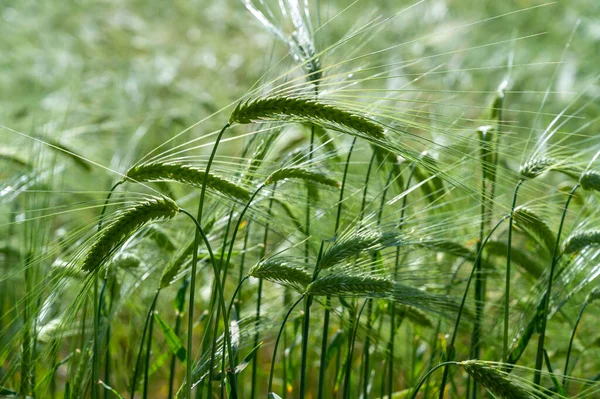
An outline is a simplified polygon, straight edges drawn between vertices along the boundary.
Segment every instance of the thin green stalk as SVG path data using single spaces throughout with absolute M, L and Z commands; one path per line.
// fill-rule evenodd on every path
M 328 340 L 328 336 L 330 317 L 331 297 L 327 296 L 326 298 L 324 318 L 322 331 L 323 331 L 321 346 L 321 351 L 317 397 L 319 399 L 323 398 L 324 385 L 325 381 L 326 363 L 325 359 L 327 352 Z M 344 193 L 351 156 L 358 137 L 354 137 L 351 144 L 345 163 L 338 204 L 336 220 L 334 230 L 334 238 L 336 238 L 338 233 L 343 205 Z
M 460 323 L 470 285 L 475 273 L 477 261 L 481 255 L 484 247 L 491 236 L 501 224 L 504 221 L 511 216 L 507 215 L 500 219 L 500 220 L 490 231 L 483 242 L 476 256 L 473 267 L 469 276 L 462 298 L 450 343 L 448 344 L 447 363 L 453 360 L 454 352 L 454 344 L 457 336 Z M 449 372 L 449 367 L 445 367 L 440 390 L 439 399 L 443 399 L 443 396 Z M 459 271 L 462 265 L 467 262 L 468 259 L 464 259 L 456 269 L 455 274 Z
M 110 323 L 108 323 L 106 327 L 105 346 L 106 360 L 105 358 L 104 382 L 108 385 L 110 385 L 110 376 L 111 368 L 110 370 L 111 363 L 110 361 L 111 357 L 110 344 L 109 346 L 110 341 L 111 331 Z M 111 301 L 110 306 L 108 312 L 110 313 L 112 311 L 114 294 L 115 286 L 115 282 L 113 279 L 111 286 L 110 293 Z M 103 398 L 108 399 L 108 391 L 104 390 L 105 394 Z
M 294 308 L 303 300 L 305 296 L 303 294 L 290 308 L 286 314 L 282 323 L 279 330 L 275 343 L 273 351 L 269 377 L 268 386 L 268 393 L 272 393 L 272 388 L 277 351 L 280 339 L 284 330 L 286 323 Z M 285 389 L 285 379 L 284 381 L 284 391 Z
M 395 314 L 396 312 L 395 303 L 391 300 L 391 328 L 389 346 L 389 357 L 388 364 L 389 362 L 388 375 L 388 396 L 390 399 L 393 392 L 394 362 L 395 339 L 396 327 Z M 399 231 L 402 231 L 407 206 L 408 194 L 405 194 L 403 199 L 400 218 L 398 227 Z M 397 281 L 400 261 L 400 246 L 397 246 L 395 255 L 394 276 L 394 281 Z M 406 191 L 410 189 L 411 182 L 415 172 L 416 164 L 413 164 L 406 183 Z
M 190 213 L 184 209 L 180 208 L 179 211 L 189 217 L 194 223 L 203 241 L 207 248 L 215 277 L 215 286 L 218 291 L 219 303 L 223 317 L 223 321 L 226 327 L 227 322 L 224 297 L 218 267 L 209 240 L 197 219 Z M 236 380 L 232 375 L 235 368 L 229 328 L 224 327 L 224 340 L 230 364 L 231 373 L 228 374 L 231 389 L 230 398 L 237 399 L 237 387 Z M 195 262 L 192 266 L 192 274 L 190 290 L 190 314 L 192 309 L 194 296 L 193 294 L 195 287 L 194 279 L 196 268 Z M 191 394 L 191 376 L 186 380 L 187 388 L 187 392 Z M 188 345 L 191 346 L 191 341 L 190 336 L 192 331 L 188 329 Z M 193 321 L 188 319 L 188 328 L 193 327 Z M 188 350 L 188 363 L 191 363 L 190 359 L 192 351 Z
M 352 333 L 350 337 L 345 364 L 344 388 L 343 395 L 343 399 L 350 399 L 351 379 L 352 368 L 351 366 L 353 354 L 354 345 L 361 315 L 368 301 L 366 299 L 361 307 L 359 312 L 351 318 L 352 322 L 351 329 Z
M 483 321 L 483 313 L 486 299 L 485 292 L 485 282 L 486 278 L 482 269 L 482 257 L 479 257 L 476 263 L 475 297 L 476 307 L 476 318 L 473 330 L 472 339 L 472 343 L 471 358 L 478 359 L 480 355 L 480 342 L 481 328 Z M 481 188 L 480 231 L 477 247 L 478 251 L 482 249 L 482 243 L 485 232 L 485 228 L 487 200 L 486 190 L 487 170 L 487 166 L 485 163 L 487 131 L 482 130 L 482 165 Z M 472 388 L 472 395 L 473 399 L 477 399 L 477 384 L 474 380 Z
M 104 287 L 106 286 L 108 271 L 106 271 L 103 284 L 102 295 L 99 295 L 98 290 L 98 277 L 96 272 L 93 277 L 94 312 L 94 332 L 93 343 L 92 366 L 92 398 L 94 399 L 99 398 L 99 387 L 97 383 L 99 381 L 100 369 L 100 345 L 99 341 L 100 319 L 101 318 L 100 309 L 104 292 Z M 114 184 L 107 195 L 101 212 L 97 230 L 97 231 L 101 231 L 107 206 L 114 191 L 118 188 L 122 181 L 121 181 Z
M 566 386 L 569 369 L 568 368 L 570 360 L 571 355 L 572 347 L 577 329 L 581 320 L 585 309 L 588 303 L 587 299 L 582 306 L 576 321 L 571 335 L 567 352 L 563 374 L 562 384 L 566 391 Z
M 261 278 L 258 283 L 257 292 L 257 299 L 255 315 L 255 325 L 256 331 L 254 337 L 254 347 L 258 346 L 260 337 L 258 329 L 260 322 L 260 315 L 262 304 L 262 299 L 263 281 Z M 269 202 L 268 211 L 263 237 L 263 244 L 259 256 L 259 260 L 263 260 L 266 253 L 266 249 L 268 241 L 268 234 L 270 226 L 269 220 L 272 212 L 273 200 L 277 185 L 275 184 L 271 192 L 271 198 Z M 255 398 L 256 392 L 256 384 L 258 365 L 258 356 L 254 356 L 252 361 L 251 384 L 251 398 Z M 260 185 L 255 194 L 264 186 Z M 248 204 L 253 200 L 251 199 Z
M 521 179 L 517 184 L 514 193 L 510 216 L 508 232 L 506 273 L 505 280 L 505 292 L 504 315 L 503 345 L 503 357 L 506 359 L 508 355 L 508 342 L 509 320 L 509 312 L 510 292 L 511 270 L 512 237 L 513 225 L 514 217 L 513 217 L 518 195 L 518 191 L 524 180 Z
M 152 345 L 152 341 L 154 320 L 154 315 L 155 309 L 153 308 L 150 313 L 150 318 L 148 332 L 148 336 L 146 352 L 145 365 L 145 373 L 143 391 L 143 399 L 148 399 L 148 386 L 149 380 L 150 362 Z M 153 303 L 154 307 L 156 306 L 156 302 Z
M 415 387 L 413 391 L 412 392 L 410 399 L 415 399 L 421 387 L 425 382 L 430 375 L 434 372 L 441 367 L 445 366 L 445 370 L 447 369 L 449 365 L 457 365 L 458 363 L 459 362 L 451 361 L 447 361 L 437 365 L 427 372 L 421 379 Z M 439 397 L 443 397 L 443 392 L 441 392 Z
M 177 358 L 178 356 L 172 355 L 171 359 L 169 375 L 169 383 L 168 398 L 171 399 L 173 395 L 174 387 L 175 370 Z M 184 304 L 182 300 L 181 304 L 181 308 L 177 309 L 175 329 L 174 332 L 177 337 L 179 336 L 181 328 L 181 324 L 183 311 L 183 306 Z M 184 296 L 188 286 L 190 283 L 190 279 L 183 279 L 182 285 L 179 290 L 182 291 Z
M 198 260 L 197 256 L 200 240 L 200 229 L 196 230 L 195 234 L 194 245 L 192 256 L 192 269 L 190 293 L 190 299 L 188 319 L 188 326 L 187 351 L 188 355 L 186 361 L 186 392 L 185 399 L 192 399 L 192 386 L 191 381 L 193 364 L 192 359 L 193 339 L 192 334 L 194 318 L 193 300 L 195 299 L 195 279 L 196 265 Z M 211 167 L 218 148 L 219 144 L 224 133 L 231 124 L 226 123 L 219 133 L 213 146 L 205 171 L 204 180 L 202 184 L 196 219 L 191 214 L 190 216 L 201 226 L 205 197 L 206 189 Z
M 304 399 L 306 392 L 306 375 L 308 352 L 309 331 L 310 319 L 310 309 L 313 299 L 311 295 L 305 295 L 305 302 L 303 324 L 302 340 L 301 361 L 300 379 L 299 398 Z M 313 281 L 315 280 L 319 272 L 319 267 L 324 245 L 324 241 L 322 239 L 313 276 Z
M 549 308 L 551 296 L 551 291 L 554 278 L 555 267 L 558 262 L 557 256 L 559 250 L 560 240 L 568 207 L 572 199 L 575 192 L 578 188 L 580 184 L 576 184 L 571 191 L 566 202 L 562 215 L 559 227 L 554 250 L 550 272 L 548 279 L 548 285 L 546 291 L 546 295 L 544 298 L 544 309 L 541 318 L 541 327 L 538 342 L 534 380 L 534 384 L 539 386 L 541 379 L 541 371 L 543 363 L 543 357 L 545 338 Z
M 131 399 L 134 399 L 135 393 L 137 386 L 138 381 L 137 381 L 139 373 L 139 368 L 143 351 L 144 344 L 146 335 L 154 309 L 158 299 L 159 293 L 158 289 L 155 294 L 147 315 L 142 333 L 140 345 L 134 369 L 133 381 L 132 382 L 130 395 Z

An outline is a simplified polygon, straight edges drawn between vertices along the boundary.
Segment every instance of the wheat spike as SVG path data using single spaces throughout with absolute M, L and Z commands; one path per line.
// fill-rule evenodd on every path
M 347 238 L 341 240 L 337 242 L 323 254 L 319 266 L 322 269 L 329 268 L 346 260 L 353 257 L 359 256 L 363 251 L 380 249 L 379 248 L 396 244 L 397 238 L 394 233 L 382 233 L 372 230 L 363 230 Z
M 257 99 L 238 104 L 229 119 L 229 123 L 249 124 L 256 121 L 271 120 L 276 120 L 280 118 L 291 118 L 303 122 L 312 122 L 326 124 L 338 130 L 345 131 L 349 129 L 380 140 L 385 139 L 384 130 L 382 126 L 366 118 L 334 106 L 310 99 L 294 97 L 282 97 L 276 96 Z
M 375 295 L 385 295 L 390 293 L 393 289 L 394 285 L 392 281 L 388 279 L 365 274 L 352 275 L 346 274 L 333 274 L 316 279 L 307 287 L 306 294 L 316 296 L 352 296 Z
M 121 269 L 131 269 L 138 268 L 142 261 L 136 256 L 132 254 L 121 254 L 115 258 L 112 263 L 116 268 Z
M 267 178 L 265 182 L 266 185 L 274 184 L 282 180 L 289 179 L 299 179 L 307 182 L 316 183 L 331 187 L 340 188 L 342 184 L 338 181 L 330 178 L 324 174 L 297 167 L 291 167 L 289 168 L 283 168 L 276 171 Z
M 551 254 L 552 253 L 556 244 L 556 237 L 546 222 L 537 214 L 528 208 L 522 206 L 517 208 L 513 214 L 513 217 L 516 225 L 526 231 L 530 235 L 535 237 L 544 244 Z
M 586 247 L 594 245 L 600 245 L 600 230 L 596 229 L 591 230 L 573 232 L 565 241 L 563 245 L 563 252 L 567 254 L 572 254 L 580 251 Z
M 251 277 L 259 278 L 274 282 L 296 284 L 304 287 L 311 282 L 312 278 L 309 272 L 300 267 L 292 265 L 283 261 L 275 260 L 266 260 L 268 261 L 261 262 L 252 267 L 248 273 Z
M 192 166 L 165 162 L 158 162 L 139 165 L 132 168 L 126 173 L 126 179 L 137 182 L 146 182 L 155 181 L 172 180 L 198 187 L 203 186 L 206 175 L 205 172 Z M 250 198 L 250 194 L 246 189 L 227 180 L 210 173 L 209 173 L 206 186 L 212 189 L 232 198 L 246 201 Z
M 568 176 L 575 178 L 579 176 L 579 171 L 575 168 L 571 166 L 565 165 L 556 159 L 548 157 L 541 157 L 543 158 L 533 159 L 528 161 L 520 167 L 520 173 L 523 178 L 532 179 L 536 178 L 546 172 L 551 171 L 555 171 L 563 173 Z
M 580 178 L 580 182 L 581 186 L 584 190 L 593 191 L 600 191 L 600 172 L 592 170 L 584 173 Z
M 151 198 L 143 202 L 140 202 L 122 211 L 114 221 L 100 232 L 99 238 L 93 243 L 84 260 L 82 266 L 82 270 L 90 272 L 97 269 L 102 263 L 119 245 L 123 240 L 145 224 L 153 220 L 166 219 L 173 218 L 177 213 L 179 209 L 175 203 L 171 200 L 164 197 L 162 198 Z
M 484 362 L 475 360 L 464 361 L 459 363 L 472 378 L 483 386 L 499 399 L 535 399 L 536 397 L 533 393 L 522 384 L 511 378 L 509 374 L 503 372 L 496 368 L 491 366 Z

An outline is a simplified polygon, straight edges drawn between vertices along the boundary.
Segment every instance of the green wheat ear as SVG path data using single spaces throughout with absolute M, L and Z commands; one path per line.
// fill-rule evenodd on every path
M 265 184 L 266 185 L 274 184 L 282 180 L 289 179 L 296 179 L 303 180 L 310 183 L 316 183 L 331 187 L 340 188 L 341 184 L 338 180 L 332 179 L 321 173 L 311 171 L 307 169 L 296 167 L 291 167 L 289 168 L 283 168 L 278 170 L 273 173 L 266 179 Z
M 349 274 L 332 274 L 327 276 L 316 279 L 307 287 L 306 294 L 316 296 L 352 296 L 375 295 L 379 296 L 391 293 L 394 287 L 393 281 L 385 278 L 364 274 L 351 275 Z
M 126 179 L 137 183 L 156 181 L 173 180 L 196 187 L 202 187 L 206 174 L 204 171 L 188 165 L 168 162 L 155 162 L 138 165 L 132 168 L 126 173 Z M 232 198 L 247 201 L 250 197 L 250 193 L 244 188 L 216 175 L 209 173 L 207 180 L 207 187 L 212 189 Z
M 249 124 L 253 122 L 269 120 L 290 119 L 302 122 L 310 122 L 318 124 L 325 124 L 342 131 L 348 130 L 361 133 L 372 138 L 380 140 L 386 139 L 383 126 L 364 117 L 334 106 L 310 99 L 295 97 L 282 97 L 276 96 L 255 99 L 244 103 L 239 103 L 230 116 L 229 123 Z
M 522 384 L 517 381 L 508 374 L 496 368 L 491 366 L 485 362 L 476 360 L 463 361 L 459 363 L 472 378 L 486 388 L 496 397 L 500 399 L 533 399 L 537 398 L 533 393 Z
M 84 260 L 82 266 L 82 270 L 88 272 L 97 270 L 110 254 L 128 237 L 145 224 L 153 220 L 166 219 L 170 219 L 174 217 L 179 210 L 178 206 L 170 199 L 163 197 L 161 198 L 151 198 L 143 202 L 140 202 L 126 209 L 119 214 L 113 222 L 101 231 L 98 239 L 93 243 Z
M 600 172 L 596 171 L 586 171 L 580 178 L 580 182 L 581 186 L 584 190 L 593 191 L 600 191 Z
M 600 245 L 600 230 L 596 229 L 591 230 L 573 232 L 565 241 L 563 245 L 563 252 L 567 254 L 572 254 L 576 253 L 589 246 L 596 246 Z
M 303 268 L 278 260 L 269 260 L 258 263 L 249 270 L 248 275 L 252 277 L 263 279 L 278 283 L 287 283 L 297 285 L 304 287 L 308 285 L 312 280 L 311 274 Z
M 528 234 L 543 243 L 550 253 L 552 253 L 556 244 L 556 237 L 546 222 L 538 215 L 527 207 L 522 206 L 515 209 L 513 215 L 516 225 L 522 229 Z
M 546 172 L 551 171 L 555 171 L 560 172 L 572 178 L 579 178 L 580 172 L 575 167 L 571 166 L 565 165 L 556 159 L 548 157 L 541 157 L 543 158 L 532 159 L 523 164 L 520 169 L 520 175 L 526 179 L 534 179 Z
M 324 253 L 319 264 L 320 269 L 326 269 L 360 255 L 365 251 L 375 250 L 397 244 L 398 239 L 396 234 L 392 232 L 382 233 L 375 230 L 362 230 L 348 237 L 345 237 L 338 241 Z

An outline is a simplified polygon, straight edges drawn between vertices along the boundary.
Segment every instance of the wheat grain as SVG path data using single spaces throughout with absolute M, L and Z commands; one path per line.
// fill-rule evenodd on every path
M 257 99 L 243 103 L 239 103 L 229 118 L 229 124 L 235 123 L 246 124 L 257 121 L 270 120 L 277 120 L 281 118 L 289 118 L 303 122 L 311 122 L 328 125 L 338 130 L 344 131 L 349 130 L 360 133 L 375 139 L 384 140 L 385 136 L 383 127 L 371 120 L 335 106 L 309 99 L 294 97 L 281 97 L 277 96 Z
M 175 203 L 171 200 L 164 197 L 162 198 L 151 198 L 143 202 L 138 203 L 121 212 L 111 224 L 101 231 L 98 239 L 93 243 L 84 260 L 82 266 L 82 270 L 87 271 L 95 271 L 109 255 L 118 247 L 122 240 L 130 235 L 142 226 L 152 220 L 167 219 L 173 218 L 177 213 L 179 209 Z

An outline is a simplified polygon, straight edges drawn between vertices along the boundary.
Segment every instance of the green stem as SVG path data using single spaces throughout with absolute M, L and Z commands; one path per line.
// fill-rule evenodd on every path
M 331 296 L 326 297 L 324 318 L 322 331 L 323 331 L 321 346 L 319 377 L 317 396 L 318 399 L 322 399 L 324 389 L 326 366 L 326 361 L 325 361 L 328 343 L 328 335 L 330 318 Z M 340 192 L 340 195 L 338 203 L 337 213 L 334 231 L 334 238 L 337 238 L 338 231 L 340 223 L 343 204 L 344 194 L 349 166 L 351 157 L 357 138 L 358 137 L 354 137 L 346 159 Z
M 137 386 L 138 381 L 139 369 L 142 354 L 146 335 L 152 314 L 154 310 L 159 294 L 160 290 L 157 290 L 154 297 L 148 312 L 145 322 L 141 338 L 140 346 L 138 351 L 138 355 L 136 361 L 134 371 L 133 381 L 132 382 L 130 395 L 131 399 L 134 399 L 135 393 Z
M 521 179 L 517 184 L 514 193 L 510 216 L 508 232 L 506 273 L 505 280 L 505 292 L 504 315 L 503 347 L 503 356 L 506 360 L 508 356 L 508 341 L 509 319 L 509 312 L 510 292 L 511 270 L 512 237 L 513 225 L 514 218 L 513 217 L 518 195 L 518 191 L 524 180 Z
M 143 399 L 147 399 L 148 397 L 149 369 L 150 371 L 150 361 L 152 345 L 153 328 L 154 322 L 154 314 L 156 303 L 155 301 L 152 308 L 150 314 L 149 312 L 150 318 L 148 332 L 148 336 L 146 352 L 145 365 L 145 373 L 143 391 Z
M 269 377 L 268 386 L 268 393 L 272 393 L 272 388 L 274 373 L 276 358 L 277 351 L 280 339 L 284 330 L 285 325 L 294 308 L 300 303 L 305 296 L 303 294 L 291 307 L 286 314 L 282 323 L 279 330 L 275 343 L 273 351 Z M 284 381 L 284 391 L 285 389 L 285 379 Z
M 351 328 L 352 334 L 350 337 L 345 364 L 344 389 L 343 395 L 343 399 L 349 399 L 350 397 L 351 381 L 352 361 L 354 345 L 356 338 L 360 318 L 365 307 L 368 301 L 366 300 L 362 304 L 360 311 L 352 317 L 352 323 Z
M 460 363 L 453 361 L 447 361 L 437 365 L 430 370 L 423 376 L 414 389 L 411 395 L 410 399 L 415 399 L 421 387 L 425 382 L 430 375 L 434 372 L 441 367 L 446 366 L 446 370 L 449 365 L 457 365 Z M 439 397 L 443 397 L 443 392 L 441 392 Z
M 545 338 L 549 308 L 551 296 L 551 292 L 554 276 L 555 269 L 558 262 L 557 256 L 563 227 L 569 205 L 575 192 L 578 188 L 580 184 L 576 184 L 571 191 L 566 202 L 562 215 L 556 240 L 548 282 L 544 303 L 543 312 L 541 316 L 541 327 L 538 342 L 534 380 L 534 385 L 540 385 L 541 377 L 541 371 L 543 363 L 543 357 Z
M 478 251 L 470 274 L 465 288 L 459 309 L 453 332 L 450 342 L 448 345 L 447 356 L 447 362 L 453 361 L 454 351 L 454 345 L 458 332 L 458 331 L 470 285 L 475 273 L 477 262 L 483 251 L 487 242 L 491 236 L 501 224 L 504 221 L 510 217 L 510 215 L 506 215 L 492 228 L 481 245 Z M 440 389 L 439 399 L 443 399 L 443 396 L 449 372 L 449 367 L 446 367 L 444 372 Z M 455 274 L 459 271 L 462 265 L 468 261 L 466 257 L 457 268 Z
M 569 370 L 568 369 L 571 353 L 575 335 L 579 324 L 582 318 L 585 309 L 588 303 L 587 299 L 583 305 L 579 313 L 578 317 L 576 321 L 571 335 L 567 352 L 565 364 L 563 373 L 563 377 L 562 384 L 566 391 L 566 386 L 568 374 Z
M 169 379 L 169 383 L 168 398 L 171 399 L 173 395 L 174 387 L 175 370 L 177 358 L 178 356 L 172 355 L 170 366 Z M 181 303 L 181 308 L 177 309 L 175 329 L 174 333 L 178 338 L 180 333 L 181 328 L 181 324 L 183 309 L 183 300 Z M 190 279 L 183 279 L 182 285 L 179 290 L 183 292 L 184 296 L 188 286 L 190 283 Z
M 299 394 L 299 399 L 304 399 L 306 392 L 306 376 L 308 352 L 309 331 L 310 319 L 310 309 L 313 298 L 309 295 L 305 295 L 305 303 L 303 321 L 302 343 L 301 358 L 300 383 Z M 319 272 L 319 267 L 324 245 L 324 240 L 321 240 L 321 242 L 314 273 L 313 276 L 313 281 L 315 280 Z
M 196 226 L 197 230 L 208 250 L 215 277 L 215 286 L 218 291 L 219 303 L 223 316 L 223 321 L 225 325 L 224 332 L 224 338 L 230 364 L 231 371 L 235 368 L 231 344 L 231 340 L 229 328 L 227 328 L 227 322 L 226 313 L 224 307 L 224 297 L 219 273 L 212 249 L 209 240 L 197 219 L 190 213 L 181 207 L 178 211 L 190 217 Z M 186 378 L 186 388 L 188 395 L 190 395 L 192 390 L 191 377 L 191 370 L 192 364 L 191 360 L 192 354 L 192 336 L 193 323 L 192 312 L 195 288 L 195 282 L 196 262 L 192 263 L 192 272 L 190 290 L 190 301 L 189 306 L 190 310 L 188 320 L 188 348 Z M 231 398 L 235 399 L 237 394 L 237 387 L 234 378 L 231 384 Z M 194 254 L 197 259 L 197 250 L 195 250 Z M 190 396 L 186 398 L 192 398 Z

